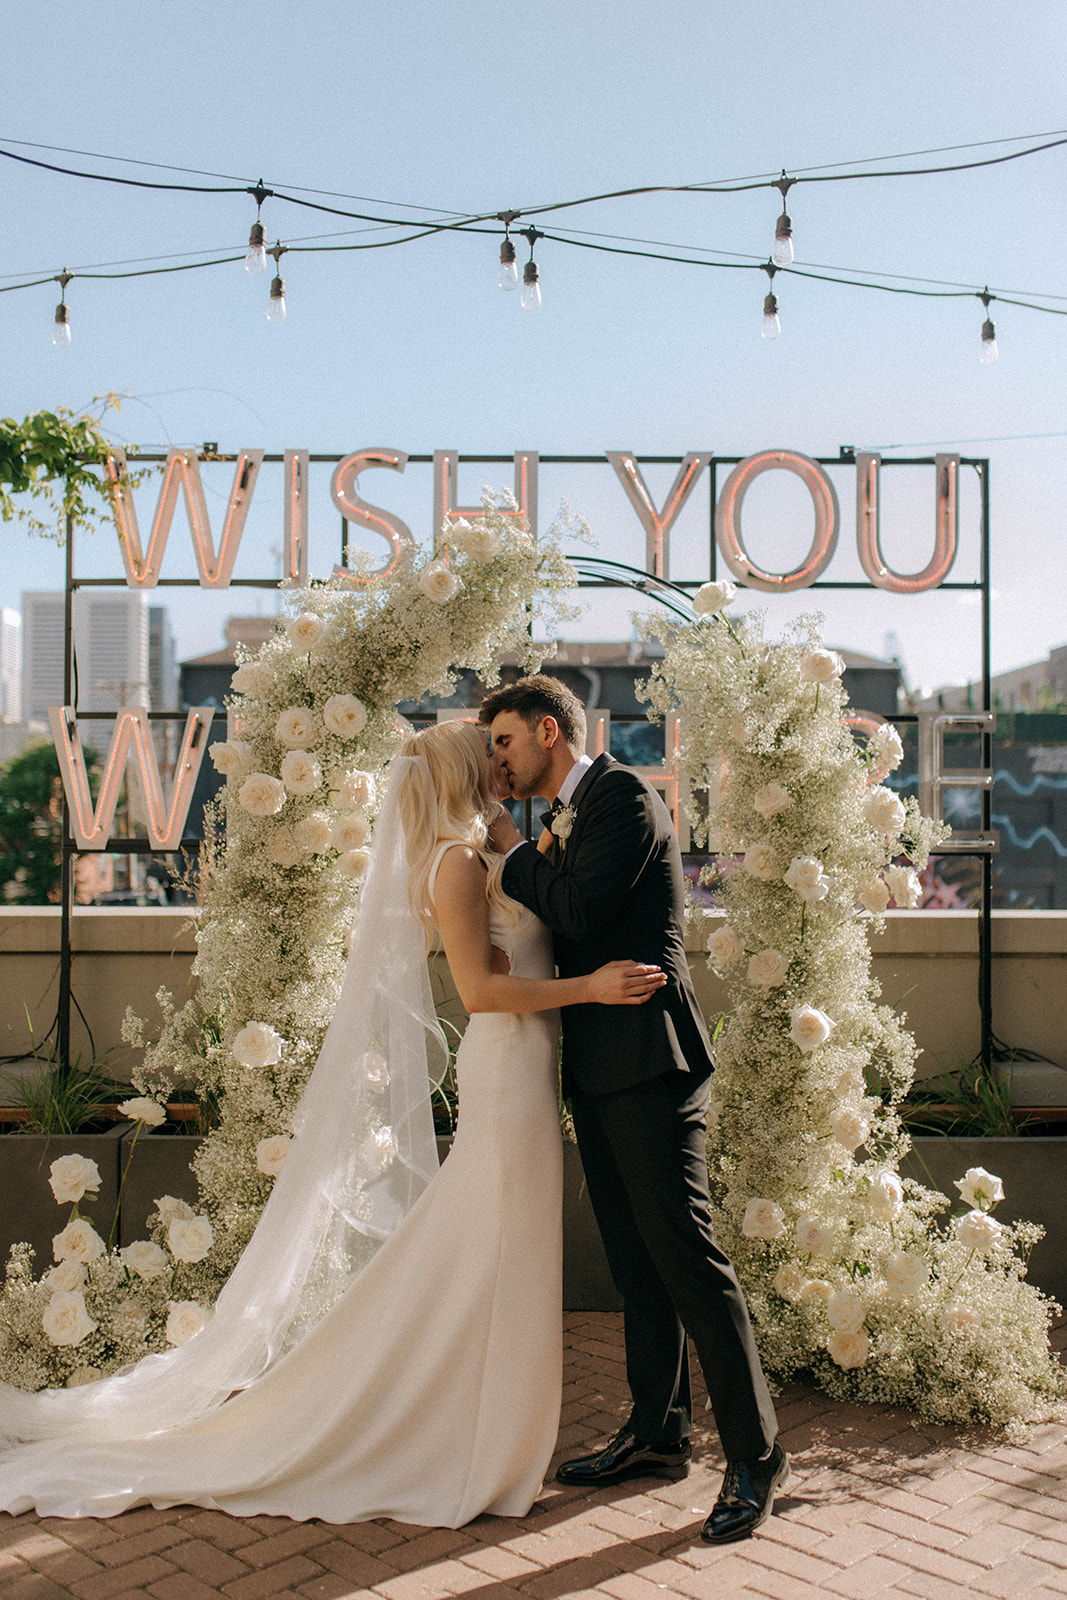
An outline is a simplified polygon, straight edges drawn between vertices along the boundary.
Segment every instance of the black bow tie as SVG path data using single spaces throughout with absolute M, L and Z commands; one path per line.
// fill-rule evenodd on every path
M 558 796 L 551 804 L 550 809 L 540 814 L 540 821 L 543 827 L 550 830 L 553 820 L 563 812 L 567 808 L 564 802 Z

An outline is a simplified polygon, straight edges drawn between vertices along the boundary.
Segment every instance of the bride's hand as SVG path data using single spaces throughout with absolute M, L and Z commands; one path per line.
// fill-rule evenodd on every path
M 608 963 L 589 975 L 590 1003 L 609 1005 L 643 1005 L 655 992 L 667 983 L 667 975 L 657 966 L 625 960 Z

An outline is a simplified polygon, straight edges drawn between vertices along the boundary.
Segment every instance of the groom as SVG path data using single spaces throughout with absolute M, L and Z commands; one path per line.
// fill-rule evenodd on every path
M 584 707 L 563 683 L 542 673 L 488 693 L 479 720 L 490 730 L 497 776 L 516 799 L 539 795 L 554 803 L 537 848 L 523 839 L 507 815 L 492 826 L 494 844 L 507 854 L 502 881 L 504 891 L 535 912 L 552 931 L 558 970 L 563 977 L 589 973 L 606 961 L 628 958 L 660 965 L 669 983 L 644 1006 L 615 1008 L 606 1021 L 603 1007 L 573 1006 L 563 1012 L 563 1073 L 588 1186 L 614 1281 L 623 1297 L 627 1374 L 633 1400 L 631 1417 L 607 1447 L 560 1466 L 557 1477 L 566 1484 L 595 1487 L 644 1476 L 679 1480 L 689 1473 L 691 1413 L 686 1333 L 697 1350 L 727 1462 L 722 1490 L 702 1530 L 703 1539 L 718 1544 L 746 1537 L 765 1520 L 789 1473 L 743 1295 L 729 1261 L 715 1243 L 710 1219 L 704 1122 L 713 1060 L 688 970 L 683 937 L 684 887 L 680 852 L 668 812 L 651 785 L 608 755 L 586 757 Z

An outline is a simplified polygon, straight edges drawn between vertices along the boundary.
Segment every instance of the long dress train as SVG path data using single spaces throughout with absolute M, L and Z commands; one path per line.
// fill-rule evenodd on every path
M 264 1375 L 204 1419 L 160 1433 L 103 1442 L 58 1440 L 17 1447 L 0 1458 L 0 1508 L 58 1516 L 109 1516 L 143 1503 L 160 1508 L 185 1503 L 247 1515 L 266 1513 L 341 1523 L 385 1516 L 417 1524 L 456 1527 L 483 1512 L 522 1516 L 540 1489 L 557 1436 L 561 1385 L 561 1226 L 562 1158 L 556 1096 L 557 1011 L 524 1015 L 478 1013 L 471 1019 L 456 1060 L 461 1109 L 452 1153 L 402 1222 L 318 1325 Z M 532 913 L 517 907 L 515 922 L 493 912 L 490 935 L 520 977 L 553 975 L 549 935 Z

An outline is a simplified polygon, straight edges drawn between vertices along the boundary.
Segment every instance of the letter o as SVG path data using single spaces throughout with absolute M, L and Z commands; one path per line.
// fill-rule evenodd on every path
M 716 538 L 725 563 L 733 575 L 746 587 L 765 592 L 787 592 L 810 586 L 829 564 L 836 548 L 840 516 L 837 496 L 833 485 L 816 461 L 797 452 L 786 450 L 768 450 L 747 458 L 735 467 L 724 484 L 715 511 Z M 801 565 L 788 572 L 780 574 L 767 571 L 755 565 L 746 552 L 741 535 L 741 512 L 744 496 L 754 479 L 764 472 L 775 469 L 788 471 L 799 477 L 811 495 L 815 513 L 815 533 L 808 553 Z

